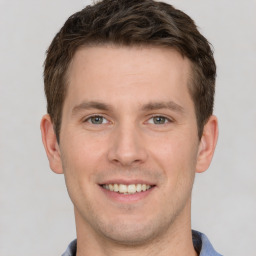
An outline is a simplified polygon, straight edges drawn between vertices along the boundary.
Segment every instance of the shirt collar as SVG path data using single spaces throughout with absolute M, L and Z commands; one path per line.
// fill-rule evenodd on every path
M 199 253 L 200 253 L 199 256 L 222 256 L 222 255 L 216 252 L 207 237 L 207 236 L 200 232 L 193 230 L 192 231 L 192 235 L 193 243 L 194 247 L 198 254 Z M 70 243 L 67 249 L 62 256 L 74 256 L 76 255 L 77 241 L 76 239 Z
M 193 244 L 195 249 L 199 255 L 200 256 L 221 256 L 221 254 L 217 253 L 214 249 L 212 245 L 208 239 L 207 236 L 200 232 L 193 230 L 192 229 L 192 234 Z

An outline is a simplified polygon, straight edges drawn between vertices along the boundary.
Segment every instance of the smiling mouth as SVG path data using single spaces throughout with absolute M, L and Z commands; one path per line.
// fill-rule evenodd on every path
M 131 184 L 127 185 L 123 184 L 105 184 L 101 185 L 101 187 L 112 192 L 114 192 L 122 194 L 132 194 L 144 192 L 154 187 L 154 185 L 142 184 Z

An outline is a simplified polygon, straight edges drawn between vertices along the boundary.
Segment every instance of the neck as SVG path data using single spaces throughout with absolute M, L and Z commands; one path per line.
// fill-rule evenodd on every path
M 153 239 L 140 244 L 127 244 L 112 240 L 91 228 L 87 223 L 85 223 L 79 213 L 75 210 L 76 223 L 77 227 L 77 256 L 88 256 L 92 255 L 97 256 L 138 256 L 136 255 L 145 256 L 198 256 L 194 249 L 192 241 L 191 225 L 190 216 L 188 218 L 182 213 L 177 217 L 174 223 L 172 223 L 171 228 L 169 228 L 159 236 Z M 188 205 L 190 213 L 190 204 L 189 207 Z

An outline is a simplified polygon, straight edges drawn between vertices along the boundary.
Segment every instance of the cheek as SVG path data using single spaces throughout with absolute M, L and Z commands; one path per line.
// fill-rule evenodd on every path
M 103 162 L 104 152 L 104 146 L 101 139 L 81 134 L 73 133 L 77 135 L 70 136 L 70 138 L 67 134 L 61 146 L 61 154 L 63 166 L 65 177 L 69 183 L 77 183 L 83 186 L 90 184 L 94 181 L 94 175 L 95 171 L 99 168 L 99 165 Z
M 164 171 L 167 178 L 170 176 L 186 175 L 190 175 L 190 173 L 195 171 L 196 162 L 197 154 L 197 144 L 195 138 L 191 136 L 185 136 L 184 133 L 179 135 L 173 136 L 166 136 L 162 138 L 158 138 L 157 142 L 152 141 L 151 148 L 151 156 Z
M 90 139 L 85 140 L 80 136 L 73 136 L 72 138 L 63 140 L 61 155 L 64 173 L 65 179 L 66 184 L 69 195 L 74 205 L 79 208 L 87 207 L 88 203 L 93 196 L 94 186 L 96 186 L 95 179 L 95 172 L 99 167 L 100 159 L 99 161 L 101 152 L 98 148 L 97 143 L 91 143 Z

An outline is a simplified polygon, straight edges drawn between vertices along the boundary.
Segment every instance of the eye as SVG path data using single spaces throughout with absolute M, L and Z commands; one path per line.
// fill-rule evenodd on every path
M 163 116 L 155 116 L 151 118 L 150 118 L 148 122 L 148 123 L 153 124 L 159 125 L 161 124 L 165 124 L 169 122 L 171 122 L 171 120 Z
M 93 124 L 98 125 L 102 124 L 106 124 L 108 121 L 103 116 L 95 115 L 96 116 L 92 116 L 86 119 L 85 121 L 90 123 Z

